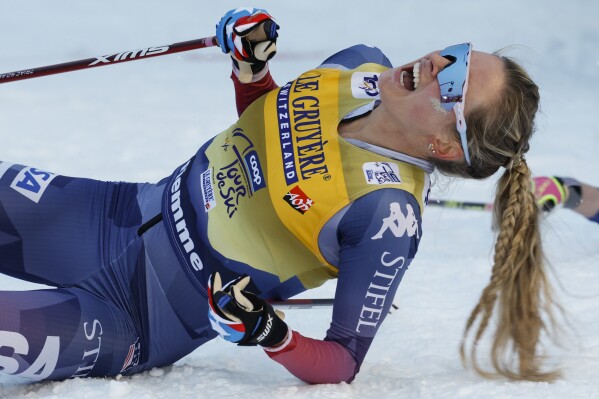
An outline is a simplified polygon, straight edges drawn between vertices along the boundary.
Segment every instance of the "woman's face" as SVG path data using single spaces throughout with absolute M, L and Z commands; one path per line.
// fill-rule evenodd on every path
M 439 55 L 439 51 L 428 54 L 420 59 L 400 67 L 387 70 L 379 77 L 379 89 L 382 103 L 391 121 L 403 134 L 414 134 L 425 135 L 438 134 L 451 128 L 455 129 L 456 118 L 454 112 L 443 109 L 440 104 L 440 88 L 436 75 L 451 62 Z M 465 99 L 465 114 L 478 107 L 489 107 L 498 99 L 504 83 L 504 71 L 502 61 L 496 56 L 486 53 L 474 51 L 471 56 L 468 89 Z

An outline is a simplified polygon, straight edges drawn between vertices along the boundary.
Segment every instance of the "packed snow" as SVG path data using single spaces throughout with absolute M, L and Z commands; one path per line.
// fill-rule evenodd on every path
M 211 36 L 221 15 L 234 6 L 255 6 L 269 9 L 280 25 L 279 52 L 271 64 L 272 74 L 280 85 L 318 64 L 330 54 L 358 42 L 378 46 L 396 66 L 457 42 L 471 41 L 477 50 L 492 51 L 514 45 L 508 52 L 526 66 L 542 90 L 542 111 L 538 117 L 538 130 L 527 159 L 535 174 L 573 176 L 599 186 L 599 127 L 596 116 L 599 109 L 599 2 L 593 0 L 469 1 L 419 0 L 351 2 L 341 0 L 259 1 L 252 3 L 147 0 L 143 1 L 3 0 L 0 13 L 0 73 Z M 33 384 L 0 374 L 0 398 L 241 398 L 528 398 L 590 398 L 599 396 L 599 226 L 567 210 L 559 209 L 543 221 L 544 243 L 557 295 L 568 315 L 561 347 L 547 343 L 548 366 L 563 369 L 563 378 L 554 383 L 511 382 L 506 380 L 485 380 L 461 365 L 458 348 L 466 319 L 489 277 L 494 239 L 489 212 L 427 208 L 420 251 L 404 279 L 394 302 L 400 307 L 386 319 L 354 383 L 311 386 L 296 379 L 257 348 L 239 348 L 217 338 L 171 366 L 128 377 L 80 379 Z M 191 156 L 205 140 L 229 126 L 236 118 L 228 58 L 214 47 L 190 52 L 0 85 L 0 160 L 34 166 L 61 174 L 108 180 L 157 181 Z M 479 183 L 435 177 L 434 197 L 490 202 L 498 175 Z M 329 326 L 331 308 L 286 310 L 288 325 L 305 335 L 321 339 Z M 35 285 L 0 276 L 0 290 L 33 289 Z M 302 297 L 332 298 L 335 286 L 334 281 Z

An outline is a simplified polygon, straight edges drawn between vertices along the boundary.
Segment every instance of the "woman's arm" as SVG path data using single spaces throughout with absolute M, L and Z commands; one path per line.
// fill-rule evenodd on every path
M 216 27 L 216 35 L 219 46 L 223 52 L 230 55 L 233 68 L 232 79 L 234 83 L 238 115 L 242 114 L 249 105 L 256 99 L 267 92 L 278 87 L 271 77 L 268 66 L 268 62 L 276 53 L 276 44 L 279 27 L 269 13 L 263 9 L 238 8 L 229 11 L 222 17 Z
M 266 349 L 268 355 L 300 379 L 309 383 L 326 383 L 351 382 L 357 373 L 378 329 L 388 313 L 400 282 L 416 252 L 421 234 L 421 225 L 419 207 L 413 196 L 402 191 L 388 189 L 368 194 L 354 202 L 341 220 L 338 228 L 340 264 L 331 325 L 324 340 L 307 338 L 294 331 L 283 344 L 275 348 Z
M 278 87 L 271 75 L 267 64 L 265 68 L 260 74 L 264 73 L 264 75 L 256 80 L 248 83 L 242 83 L 234 72 L 230 75 L 233 82 L 235 90 L 236 105 L 237 107 L 238 115 L 241 115 L 252 102 L 266 93 Z
M 278 87 L 271 76 L 267 62 L 265 67 L 257 73 L 253 74 L 249 83 L 242 83 L 238 77 L 239 69 L 234 66 L 234 70 L 231 77 L 234 83 L 238 115 L 241 115 L 252 102 L 264 94 Z M 387 57 L 377 48 L 363 45 L 356 45 L 339 52 L 329 57 L 322 63 L 320 67 L 338 68 L 351 69 L 368 62 L 375 63 L 391 67 L 391 64 Z
M 350 382 L 356 374 L 356 361 L 344 346 L 334 341 L 319 340 L 306 337 L 295 331 L 289 330 L 288 338 L 281 346 L 274 348 L 265 348 L 266 354 L 271 358 L 282 365 L 291 373 L 302 380 L 311 384 Z

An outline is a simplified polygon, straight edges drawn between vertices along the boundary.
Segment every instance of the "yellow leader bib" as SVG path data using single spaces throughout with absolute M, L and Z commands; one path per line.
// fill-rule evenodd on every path
M 224 256 L 277 276 L 282 282 L 296 275 L 306 288 L 319 286 L 326 280 L 336 276 L 337 266 L 327 263 L 318 246 L 318 236 L 325 223 L 341 209 L 361 196 L 381 188 L 396 188 L 413 194 L 418 201 L 422 212 L 429 177 L 422 169 L 354 146 L 339 136 L 338 125 L 344 116 L 358 107 L 371 103 L 378 94 L 377 84 L 379 74 L 387 68 L 377 64 L 365 64 L 354 70 L 317 69 L 306 72 L 297 79 L 255 101 L 232 127 L 215 137 L 205 152 L 211 166 L 201 175 L 204 205 L 208 214 L 208 237 L 210 245 Z

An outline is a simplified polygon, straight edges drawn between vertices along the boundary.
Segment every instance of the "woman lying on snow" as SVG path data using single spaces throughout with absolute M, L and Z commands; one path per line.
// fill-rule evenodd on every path
M 429 174 L 436 170 L 449 175 L 482 180 L 504 167 L 494 208 L 498 231 L 492 277 L 467 323 L 467 331 L 475 329 L 470 358 L 477 370 L 476 346 L 495 307 L 499 310 L 491 355 L 498 373 L 514 379 L 551 380 L 556 373 L 542 371 L 537 346 L 544 326 L 542 317 L 552 303 L 542 262 L 537 209 L 525 155 L 528 150 L 539 100 L 538 87 L 511 58 L 472 50 L 470 43 L 452 45 L 395 69 L 379 49 L 358 45 L 332 55 L 322 65 L 277 88 L 266 63 L 276 53 L 277 25 L 265 10 L 239 9 L 228 12 L 216 27 L 221 49 L 232 56 L 239 121 L 204 144 L 195 155 L 158 183 L 114 183 L 62 176 L 30 167 L 0 163 L 0 271 L 14 277 L 57 288 L 22 292 L 0 291 L 0 368 L 3 372 L 37 380 L 92 376 L 128 375 L 175 362 L 218 335 L 241 345 L 261 345 L 271 358 L 308 383 L 352 382 L 390 306 L 402 278 L 416 254 L 422 234 L 422 216 L 430 186 Z M 332 323 L 323 340 L 308 338 L 291 329 L 266 301 L 284 299 L 317 286 L 337 277 Z M 516 365 L 504 359 L 512 351 L 517 357 Z

